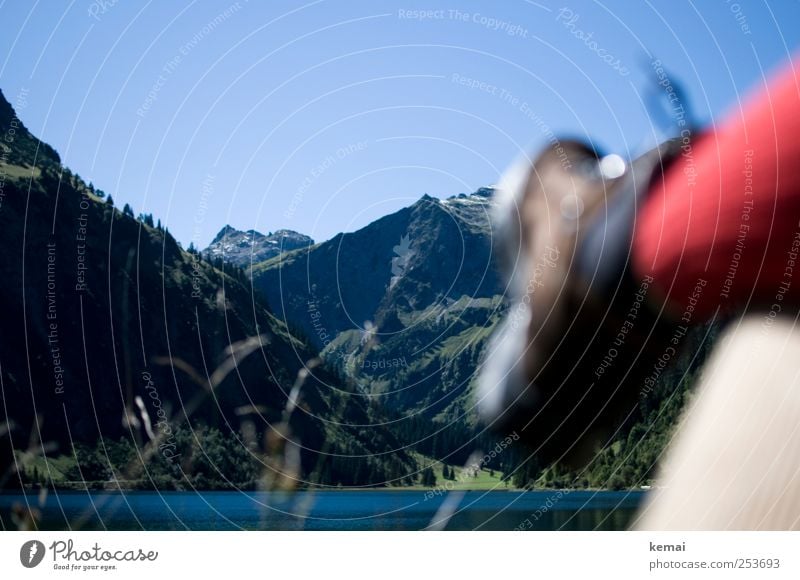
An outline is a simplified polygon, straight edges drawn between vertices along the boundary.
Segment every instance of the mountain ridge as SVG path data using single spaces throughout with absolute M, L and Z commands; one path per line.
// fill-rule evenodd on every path
M 252 229 L 243 231 L 226 224 L 217 234 L 212 241 L 201 253 L 212 258 L 220 258 L 229 263 L 237 266 L 244 267 L 267 260 L 282 253 L 314 245 L 314 240 L 310 237 L 292 230 L 282 229 L 264 234 Z

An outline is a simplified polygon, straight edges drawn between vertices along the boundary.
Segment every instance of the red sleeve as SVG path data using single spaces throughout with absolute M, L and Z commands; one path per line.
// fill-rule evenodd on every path
M 793 63 L 789 63 L 758 92 L 727 116 L 715 130 L 685 147 L 680 158 L 653 187 L 637 218 L 633 246 L 633 268 L 639 276 L 651 275 L 670 312 L 688 322 L 699 322 L 710 317 L 718 307 L 724 311 L 759 308 L 776 313 L 800 303 L 800 265 L 797 253 L 800 248 L 800 86 Z

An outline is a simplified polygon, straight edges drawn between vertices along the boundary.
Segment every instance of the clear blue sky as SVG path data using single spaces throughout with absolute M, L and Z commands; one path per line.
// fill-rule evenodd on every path
M 123 203 L 162 219 L 185 246 L 193 240 L 203 248 L 224 224 L 267 231 L 290 227 L 323 241 L 340 231 L 352 231 L 427 194 L 445 197 L 494 183 L 502 169 L 524 149 L 533 150 L 544 142 L 543 122 L 559 135 L 585 136 L 612 150 L 635 151 L 656 138 L 641 96 L 652 87 L 645 80 L 650 58 L 659 57 L 686 88 L 699 118 L 711 123 L 800 45 L 800 4 L 787 1 L 617 2 L 566 1 L 557 3 L 510 0 L 502 2 L 377 1 L 153 2 L 76 0 L 71 2 L 2 2 L 0 9 L 4 33 L 0 39 L 0 87 L 12 103 L 20 89 L 28 89 L 28 106 L 18 113 L 27 127 L 58 150 L 66 164 Z M 472 88 L 460 81 L 486 84 Z

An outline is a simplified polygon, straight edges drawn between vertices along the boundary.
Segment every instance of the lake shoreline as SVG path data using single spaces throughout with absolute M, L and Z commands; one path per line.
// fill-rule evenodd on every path
M 170 489 L 155 489 L 151 488 L 118 486 L 110 487 L 98 487 L 86 486 L 80 487 L 63 486 L 42 488 L 27 485 L 22 488 L 0 489 L 0 495 L 17 495 L 21 493 L 40 493 L 44 488 L 49 493 L 84 493 L 88 492 L 123 493 L 210 493 L 220 492 L 291 494 L 301 492 L 408 492 L 432 493 L 436 495 L 459 492 L 490 492 L 494 493 L 509 492 L 560 492 L 564 493 L 587 492 L 603 493 L 620 492 L 638 492 L 645 493 L 652 490 L 649 486 L 645 488 L 641 487 L 617 489 L 583 487 L 579 488 L 541 487 L 530 488 L 504 487 L 489 488 L 485 487 L 449 487 L 445 486 L 427 487 L 416 486 L 394 487 L 302 487 L 292 490 L 268 490 L 245 487 Z

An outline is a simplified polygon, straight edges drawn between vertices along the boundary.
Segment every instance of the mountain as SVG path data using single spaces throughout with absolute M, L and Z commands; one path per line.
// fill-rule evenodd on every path
M 245 267 L 268 260 L 284 252 L 307 247 L 314 244 L 313 239 L 309 237 L 291 230 L 281 230 L 265 235 L 254 230 L 241 231 L 226 225 L 215 237 L 211 243 L 202 253 L 213 258 L 220 258 L 233 265 Z
M 62 470 L 65 479 L 93 479 L 88 473 L 100 473 L 97 479 L 149 478 L 149 485 L 233 485 L 233 473 L 251 474 L 249 485 L 278 477 L 336 485 L 397 482 L 416 473 L 417 465 L 349 383 L 317 361 L 317 349 L 292 334 L 251 289 L 242 269 L 220 263 L 218 269 L 196 252 L 185 252 L 166 229 L 153 225 L 152 215 L 135 218 L 127 206 L 121 213 L 105 195 L 63 166 L 56 152 L 29 133 L 0 92 L 0 246 L 0 300 L 4 305 L 0 328 L 0 487 L 23 480 L 12 471 L 12 453 L 36 463 L 43 454 L 54 460 L 38 464 L 49 471 L 75 457 L 92 457 Z M 140 465 L 135 474 L 114 462 L 108 449 L 122 440 L 124 457 L 136 459 L 149 442 L 173 445 L 181 452 L 155 453 L 154 465 Z M 182 458 L 158 472 L 170 481 L 158 483 L 151 477 L 156 463 L 164 464 L 168 454 Z
M 253 286 L 266 297 L 275 315 L 321 350 L 324 361 L 335 367 L 390 414 L 399 418 L 394 427 L 402 439 L 421 452 L 430 453 L 448 461 L 463 461 L 478 445 L 479 433 L 471 398 L 482 352 L 504 309 L 503 288 L 494 266 L 490 216 L 493 205 L 492 189 L 484 188 L 470 194 L 462 194 L 442 200 L 426 195 L 411 206 L 384 217 L 355 232 L 338 235 L 329 241 L 278 256 L 252 268 Z M 486 435 L 481 435 L 483 445 L 489 445 Z

